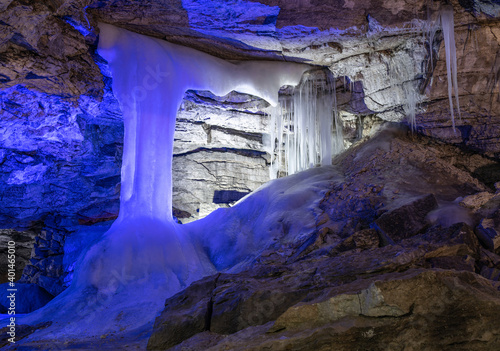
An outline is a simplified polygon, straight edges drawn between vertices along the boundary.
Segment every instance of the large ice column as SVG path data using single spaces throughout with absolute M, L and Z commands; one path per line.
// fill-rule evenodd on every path
M 141 217 L 145 216 L 172 220 L 171 170 L 175 121 L 176 114 L 186 89 L 209 90 L 218 95 L 224 95 L 233 90 L 258 96 L 266 100 L 272 105 L 278 104 L 278 92 L 281 86 L 298 84 L 302 75 L 309 67 L 305 65 L 279 62 L 245 62 L 233 64 L 195 50 L 137 34 L 105 24 L 100 24 L 100 38 L 98 52 L 108 61 L 113 77 L 113 90 L 122 107 L 125 123 L 125 133 L 122 174 L 120 217 Z

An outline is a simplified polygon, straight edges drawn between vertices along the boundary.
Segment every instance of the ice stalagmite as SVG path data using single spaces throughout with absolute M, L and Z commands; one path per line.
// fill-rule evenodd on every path
M 453 91 L 455 95 L 456 108 L 460 117 L 460 112 L 457 77 L 457 63 L 456 48 L 454 30 L 454 25 L 453 6 L 445 6 L 441 11 L 441 15 L 440 15 L 443 34 L 445 45 L 446 60 L 448 84 L 448 93 L 453 129 L 455 129 L 454 111 L 453 102 Z

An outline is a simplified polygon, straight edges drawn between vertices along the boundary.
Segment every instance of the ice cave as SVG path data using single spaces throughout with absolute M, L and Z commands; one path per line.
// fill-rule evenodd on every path
M 0 4 L 0 348 L 7 350 L 430 350 L 500 350 L 500 2 L 496 0 L 416 0 L 412 1 L 352 0 L 229 0 L 112 0 L 4 0 Z

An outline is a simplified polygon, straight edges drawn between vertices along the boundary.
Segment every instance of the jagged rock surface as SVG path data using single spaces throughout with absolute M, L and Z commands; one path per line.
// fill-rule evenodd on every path
M 424 34 L 423 20 L 428 19 L 425 1 L 316 1 L 312 2 L 264 0 L 258 2 L 238 1 L 222 3 L 214 0 L 198 1 L 133 1 L 63 0 L 44 2 L 29 0 L 10 0 L 0 4 L 0 184 L 1 191 L 0 228 L 36 229 L 53 221 L 56 227 L 69 228 L 77 223 L 88 224 L 115 218 L 118 212 L 123 129 L 121 112 L 111 90 L 111 79 L 105 63 L 95 52 L 98 35 L 97 22 L 102 21 L 201 50 L 226 59 L 263 59 L 307 62 L 327 67 L 347 84 L 340 83 L 337 97 L 347 145 L 376 129 L 380 120 L 401 120 L 408 112 L 408 85 L 417 86 L 423 95 L 418 95 L 417 129 L 419 133 L 498 159 L 500 154 L 499 85 L 499 7 L 496 2 L 451 0 L 454 9 L 462 119 L 457 121 L 457 133 L 452 131 L 447 98 L 446 68 L 442 38 L 438 31 L 432 42 Z M 253 97 L 234 93 L 222 98 L 203 92 L 188 92 L 178 117 L 174 164 L 174 215 L 185 222 L 205 215 L 215 208 L 227 206 L 268 180 L 269 153 L 266 137 L 268 120 L 264 113 L 266 103 Z M 310 240 L 323 240 L 331 230 L 342 233 L 328 244 L 344 243 L 335 249 L 341 253 L 359 242 L 370 248 L 377 242 L 365 225 L 383 212 L 397 209 L 383 207 L 388 200 L 403 198 L 387 186 L 383 193 L 370 186 L 359 189 L 346 182 L 346 195 L 341 201 L 346 212 L 333 210 L 325 218 L 333 227 L 324 226 Z M 61 241 L 39 241 L 24 279 L 41 285 L 55 295 L 67 284 L 61 268 Z M 437 190 L 442 199 L 453 200 L 453 187 L 461 188 L 462 195 L 491 190 L 498 178 L 499 164 L 472 155 L 456 167 L 473 177 L 450 188 Z M 493 200 L 470 216 L 471 225 L 490 250 L 498 250 L 498 212 L 487 212 L 498 203 Z M 426 180 L 451 169 L 430 153 L 431 165 L 426 171 Z M 372 191 L 386 200 L 366 196 L 363 203 L 352 200 L 358 191 Z M 363 167 L 394 167 L 389 163 L 375 164 L 367 157 L 356 160 Z M 497 277 L 496 266 L 490 262 L 480 270 L 487 277 Z M 363 218 L 348 218 L 345 214 L 359 207 L 366 211 Z M 435 20 L 441 1 L 433 1 L 430 13 Z M 403 158 L 399 161 L 411 168 L 416 160 Z M 30 258 L 23 247 L 20 266 Z M 429 183 L 416 181 L 412 186 L 424 189 Z M 457 149 L 451 149 L 447 159 L 453 159 Z M 402 179 L 413 175 L 401 172 Z M 346 236 L 354 230 L 359 236 Z M 375 153 L 384 153 L 384 145 Z M 422 190 L 418 196 L 431 192 Z M 353 176 L 353 181 L 365 180 Z
M 34 242 L 37 234 L 33 231 L 17 231 L 9 229 L 0 229 L 0 285 L 8 281 L 8 250 L 9 246 L 7 242 L 12 241 L 14 242 L 16 260 L 15 269 L 15 278 L 16 280 L 20 278 L 26 265 L 29 263 Z
M 337 166 L 344 175 L 344 180 L 333 182 L 313 212 L 317 215 L 316 228 L 308 235 L 300 235 L 301 240 L 290 242 L 286 240 L 286 233 L 242 271 L 235 273 L 224 272 L 202 279 L 166 301 L 165 308 L 157 320 L 147 349 L 198 350 L 242 349 L 246 350 L 327 349 L 351 350 L 354 346 L 376 350 L 397 349 L 405 346 L 431 350 L 494 350 L 500 346 L 500 330 L 494 321 L 500 311 L 500 257 L 479 242 L 474 228 L 489 213 L 498 211 L 497 195 L 480 180 L 472 176 L 476 169 L 494 162 L 481 156 L 459 152 L 457 148 L 435 143 L 431 140 L 402 132 L 386 131 L 366 143 L 358 145 L 336 159 Z M 388 218 L 394 222 L 406 220 L 412 207 L 419 222 L 414 221 L 411 228 L 388 229 L 383 225 Z M 459 204 L 474 196 L 483 200 L 467 201 L 476 205 L 474 209 Z
M 23 275 L 19 281 L 21 283 L 29 283 L 36 284 L 50 293 L 55 296 L 62 292 L 68 285 L 65 281 L 63 262 L 64 256 L 64 242 L 67 232 L 65 229 L 57 228 L 53 223 L 54 227 L 44 227 L 36 238 L 31 254 L 30 262 L 23 271 Z
M 364 143 L 360 143 L 336 158 L 334 166 L 320 169 L 333 173 L 328 182 L 312 182 L 321 196 L 294 218 L 285 216 L 273 226 L 275 241 L 244 264 L 205 278 L 166 300 L 165 311 L 157 318 L 148 348 L 177 350 L 272 349 L 327 349 L 332 345 L 342 350 L 371 345 L 375 349 L 401 349 L 406 343 L 417 349 L 442 350 L 495 350 L 500 344 L 500 331 L 495 321 L 500 311 L 500 257 L 480 243 L 474 229 L 499 210 L 497 189 L 484 183 L 486 178 L 477 177 L 477 170 L 496 163 L 483 156 L 464 152 L 459 149 L 407 131 L 389 129 Z M 62 340 L 26 336 L 20 343 L 29 349 L 72 348 L 122 349 L 131 345 L 144 348 L 143 335 L 117 333 L 91 339 L 69 338 Z M 423 222 L 419 230 L 381 233 L 373 224 L 386 214 L 405 216 L 410 206 L 418 208 Z M 104 232 L 107 226 L 86 227 L 86 234 L 71 244 L 73 258 L 94 242 L 93 236 Z M 232 229 L 238 231 L 251 229 L 256 217 L 263 213 L 258 207 L 242 213 L 246 223 Z M 203 227 L 203 235 L 210 237 L 220 236 L 225 223 L 213 222 L 211 227 Z M 291 236 L 292 227 L 307 217 L 310 224 Z M 295 182 L 289 186 L 302 196 Z M 309 170 L 300 175 L 315 174 Z

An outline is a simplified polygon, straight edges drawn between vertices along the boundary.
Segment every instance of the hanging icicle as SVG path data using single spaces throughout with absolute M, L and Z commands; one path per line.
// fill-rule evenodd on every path
M 453 103 L 453 91 L 455 95 L 456 108 L 460 117 L 461 116 L 459 102 L 457 76 L 457 65 L 456 48 L 454 30 L 454 25 L 453 6 L 444 6 L 440 13 L 440 17 L 445 46 L 447 73 L 448 87 L 448 93 L 453 130 L 455 130 L 454 108 Z
M 271 155 L 277 154 L 276 159 L 272 161 L 270 169 L 271 178 L 275 178 L 281 174 L 293 174 L 299 171 L 318 165 L 331 165 L 333 155 L 340 153 L 344 149 L 343 140 L 342 125 L 337 110 L 335 82 L 330 72 L 325 70 L 318 70 L 305 73 L 300 84 L 292 90 L 291 94 L 281 96 L 279 106 L 270 109 L 271 121 Z

